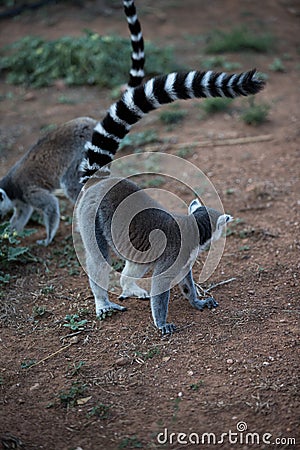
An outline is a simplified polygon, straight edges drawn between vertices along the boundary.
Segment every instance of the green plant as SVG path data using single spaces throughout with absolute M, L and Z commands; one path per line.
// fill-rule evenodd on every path
M 46 306 L 42 305 L 42 306 L 35 305 L 33 308 L 32 313 L 33 311 L 33 316 L 35 319 L 43 317 L 47 312 Z
M 198 383 L 194 383 L 190 385 L 190 389 L 194 391 L 198 391 L 200 387 L 202 387 L 204 384 L 203 380 L 200 380 Z
M 0 60 L 0 71 L 5 72 L 7 82 L 13 84 L 26 84 L 35 87 L 47 86 L 53 84 L 55 80 L 62 79 L 68 85 L 98 84 L 103 87 L 111 88 L 123 83 L 128 76 L 131 47 L 128 39 L 117 36 L 101 36 L 87 29 L 84 34 L 78 37 L 70 36 L 64 36 L 54 40 L 47 41 L 41 37 L 27 36 L 4 48 Z M 178 69 L 173 56 L 173 51 L 171 47 L 160 49 L 147 41 L 145 46 L 147 55 L 146 72 L 151 74 L 171 71 Z
M 86 389 L 86 386 L 81 384 L 80 382 L 73 382 L 71 386 L 68 391 L 61 391 L 59 394 L 59 398 L 64 407 L 69 407 L 69 406 L 73 407 L 77 405 L 77 400 L 83 395 Z
M 201 61 L 201 67 L 206 70 L 210 70 L 216 68 L 220 68 L 227 71 L 238 70 L 241 66 L 242 65 L 238 62 L 232 62 L 226 61 L 226 59 L 222 56 L 217 55 L 219 56 L 213 56 L 205 59 Z
M 64 246 L 61 248 L 54 250 L 53 253 L 54 256 L 59 256 L 59 262 L 58 264 L 60 268 L 68 268 L 69 270 L 69 275 L 73 275 L 71 276 L 77 275 L 80 273 L 79 268 L 79 264 L 75 250 L 73 244 L 68 242 L 72 239 L 71 235 L 66 238 L 63 241 Z
M 68 366 L 68 371 L 67 376 L 69 377 L 73 377 L 79 374 L 79 373 L 81 369 L 85 364 L 85 362 L 83 361 L 79 361 L 79 363 L 73 363 L 73 364 Z
M 139 186 L 144 189 L 147 188 L 158 188 L 165 184 L 166 180 L 164 177 L 160 176 L 152 176 L 149 174 L 144 180 L 139 183 Z
M 157 131 L 151 130 L 145 130 L 145 131 L 126 135 L 125 137 L 120 144 L 119 149 L 120 150 L 128 149 L 132 152 L 138 153 L 138 152 L 142 151 L 144 146 L 148 144 L 154 143 L 160 141 L 156 132 Z
M 10 224 L 6 222 L 0 225 L 0 266 L 7 268 L 11 262 L 22 262 L 37 261 L 37 259 L 32 255 L 28 246 L 20 246 L 21 240 L 25 237 L 33 234 L 36 230 L 31 229 L 27 229 L 19 233 L 10 229 Z M 7 273 L 0 269 L 0 283 L 9 283 L 11 276 Z
M 176 153 L 177 156 L 182 158 L 186 158 L 190 156 L 194 153 L 196 147 L 195 145 L 191 145 L 189 146 L 185 146 L 177 150 Z
M 151 359 L 156 356 L 160 354 L 160 350 L 157 346 L 154 347 L 150 349 L 146 352 L 142 352 L 138 351 L 135 352 L 135 356 L 141 357 L 142 359 L 146 360 Z
M 57 100 L 59 102 L 57 103 L 63 104 L 67 104 L 72 105 L 77 103 L 77 101 L 65 95 L 60 95 Z
M 250 246 L 248 245 L 243 245 L 245 246 L 241 246 L 239 249 L 239 251 L 249 251 L 250 250 Z
M 244 122 L 249 125 L 258 125 L 266 121 L 270 107 L 268 104 L 264 103 L 256 104 L 254 100 L 254 98 L 250 98 L 249 101 L 249 106 L 242 112 L 241 117 Z
M 87 319 L 80 320 L 80 316 L 77 314 L 74 314 L 70 315 L 66 315 L 64 319 L 67 323 L 63 324 L 64 327 L 67 327 L 71 329 L 69 330 L 76 331 L 80 331 L 84 329 L 84 325 L 88 322 Z
M 159 119 L 166 125 L 172 125 L 180 123 L 186 116 L 188 111 L 179 109 L 177 105 L 163 111 L 159 114 Z
M 279 58 L 275 58 L 271 64 L 269 66 L 270 70 L 274 71 L 275 72 L 285 72 L 285 67 L 281 59 Z
M 270 51 L 273 47 L 274 43 L 274 39 L 272 35 L 267 33 L 263 34 L 254 33 L 245 27 L 238 27 L 227 32 L 215 30 L 208 36 L 208 44 L 206 48 L 206 53 L 214 53 L 237 52 L 243 51 L 266 52 Z
M 205 112 L 207 114 L 213 114 L 227 110 L 231 104 L 233 100 L 234 99 L 228 98 L 207 98 L 201 103 L 201 107 Z
M 23 369 L 27 369 L 29 368 L 36 363 L 36 360 L 25 360 L 21 362 L 21 368 Z
M 48 285 L 50 286 L 46 286 L 40 290 L 41 294 L 46 294 L 46 295 L 54 292 L 55 290 L 55 286 L 53 285 Z
M 143 448 L 143 444 L 138 440 L 136 436 L 132 436 L 134 437 L 127 437 L 122 440 L 118 447 L 119 449 L 130 448 Z
M 91 417 L 95 416 L 103 420 L 108 419 L 110 415 L 110 406 L 100 403 L 92 408 L 89 412 L 87 417 Z

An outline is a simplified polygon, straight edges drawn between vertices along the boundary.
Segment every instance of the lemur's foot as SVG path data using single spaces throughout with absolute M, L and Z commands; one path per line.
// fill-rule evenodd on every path
M 176 331 L 176 326 L 172 323 L 168 323 L 158 328 L 161 330 L 162 334 L 162 335 L 166 335 L 171 334 Z
M 209 297 L 204 300 L 201 300 L 197 299 L 193 304 L 193 306 L 197 309 L 201 311 L 206 307 L 209 309 L 213 309 L 217 307 L 218 307 L 218 303 L 213 297 Z
M 96 314 L 97 318 L 101 320 L 105 319 L 106 317 L 110 315 L 115 311 L 122 311 L 122 312 L 127 310 L 127 308 L 117 304 L 113 302 L 110 302 L 109 306 L 103 308 L 97 309 Z
M 39 245 L 44 246 L 48 246 L 49 242 L 49 240 L 47 239 L 41 239 L 43 240 L 38 240 L 35 242 Z
M 122 301 L 127 298 L 132 297 L 136 297 L 140 299 L 149 299 L 150 297 L 149 293 L 145 290 L 139 287 L 140 286 L 135 286 L 134 288 L 128 289 L 123 289 L 122 293 L 119 297 L 119 300 Z

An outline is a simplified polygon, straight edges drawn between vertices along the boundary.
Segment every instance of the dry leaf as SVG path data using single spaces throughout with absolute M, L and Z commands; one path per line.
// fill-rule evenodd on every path
M 93 396 L 88 396 L 90 397 L 81 398 L 77 400 L 77 405 L 83 405 L 87 403 L 92 397 Z

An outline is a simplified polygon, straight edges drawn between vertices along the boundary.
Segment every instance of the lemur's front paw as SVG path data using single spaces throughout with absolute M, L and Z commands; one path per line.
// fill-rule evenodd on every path
M 171 334 L 176 331 L 176 326 L 172 323 L 168 324 L 166 324 L 158 328 L 161 330 L 163 336 L 164 335 Z
M 204 300 L 198 300 L 200 299 L 195 300 L 194 304 L 195 308 L 196 308 L 201 311 L 206 307 L 209 309 L 213 309 L 217 307 L 218 307 L 218 303 L 213 297 L 209 297 Z

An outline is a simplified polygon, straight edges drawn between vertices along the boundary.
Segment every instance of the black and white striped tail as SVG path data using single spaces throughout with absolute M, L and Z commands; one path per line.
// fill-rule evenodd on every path
M 167 75 L 154 77 L 142 85 L 125 92 L 119 101 L 111 106 L 102 122 L 98 122 L 94 129 L 91 142 L 86 143 L 86 155 L 80 167 L 82 175 L 81 182 L 84 183 L 99 169 L 112 161 L 121 141 L 130 130 L 132 126 L 136 123 L 146 114 L 162 105 L 170 103 L 180 99 L 215 97 L 226 97 L 233 98 L 239 96 L 246 96 L 257 93 L 264 88 L 264 82 L 256 77 L 256 69 L 247 72 L 229 75 L 225 73 L 217 73 L 212 71 L 202 72 L 194 71 L 182 73 L 171 73 Z
M 144 50 L 144 42 L 140 23 L 137 16 L 135 5 L 133 0 L 123 0 L 123 4 L 128 24 L 129 29 L 131 34 L 131 40 L 132 52 L 131 57 L 132 63 L 128 85 L 129 89 L 140 85 L 144 77 L 144 65 L 145 61 Z

